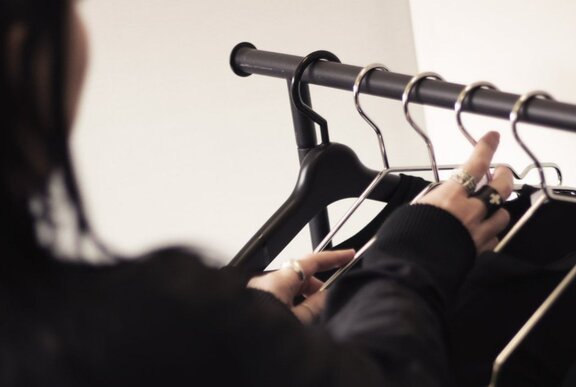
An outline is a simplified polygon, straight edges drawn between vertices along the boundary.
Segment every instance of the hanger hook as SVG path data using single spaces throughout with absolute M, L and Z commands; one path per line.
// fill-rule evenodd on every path
M 294 71 L 291 81 L 290 98 L 292 103 L 301 113 L 320 126 L 321 140 L 323 144 L 329 144 L 329 139 L 327 121 L 317 113 L 311 109 L 311 107 L 304 103 L 301 96 L 301 91 L 300 87 L 301 83 L 301 79 L 305 70 L 312 64 L 320 60 L 326 60 L 339 63 L 341 62 L 338 57 L 329 51 L 319 50 L 320 51 L 315 51 L 303 58 Z
M 439 174 L 433 147 L 432 143 L 428 136 L 416 123 L 412 118 L 409 111 L 409 98 L 412 91 L 419 83 L 425 79 L 431 79 L 443 81 L 442 77 L 436 73 L 432 72 L 424 72 L 414 76 L 408 83 L 405 88 L 402 95 L 402 101 L 404 114 L 406 119 L 412 127 L 424 140 L 427 146 L 430 160 L 435 181 L 437 184 L 439 181 Z
M 465 128 L 462 122 L 461 114 L 463 109 L 463 105 L 467 97 L 471 97 L 472 94 L 479 89 L 499 90 L 496 86 L 489 82 L 483 81 L 479 81 L 468 85 L 461 91 L 456 100 L 454 107 L 455 114 L 458 127 L 461 132 L 466 138 L 472 146 L 475 146 L 477 142 L 474 138 Z M 492 177 L 489 168 L 486 174 L 487 183 L 491 181 Z
M 512 109 L 509 117 L 513 134 L 517 142 L 532 160 L 538 171 L 540 178 L 540 185 L 547 198 L 550 199 L 550 195 L 548 191 L 545 176 L 542 165 L 535 155 L 519 137 L 517 128 L 517 124 L 520 120 L 520 115 L 526 110 L 526 106 L 532 99 L 537 98 L 553 100 L 552 96 L 546 92 L 537 90 L 537 91 L 528 92 L 519 97 Z
M 381 131 L 378 127 L 364 112 L 359 101 L 360 89 L 361 84 L 365 77 L 370 73 L 375 70 L 381 71 L 385 71 L 389 72 L 388 68 L 381 64 L 375 63 L 367 66 L 362 69 L 357 76 L 354 83 L 353 88 L 353 93 L 355 105 L 358 112 L 361 116 L 372 128 L 375 131 L 379 141 L 380 151 L 384 166 L 385 169 L 389 169 L 389 163 L 385 146 L 383 138 Z

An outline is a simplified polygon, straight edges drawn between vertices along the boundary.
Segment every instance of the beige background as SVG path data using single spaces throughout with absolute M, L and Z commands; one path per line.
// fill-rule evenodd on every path
M 216 264 L 226 263 L 288 196 L 297 180 L 298 164 L 286 86 L 282 80 L 257 76 L 239 78 L 228 67 L 228 53 L 238 42 L 249 41 L 264 50 L 303 55 L 318 49 L 332 50 L 345 63 L 362 66 L 374 62 L 384 63 L 394 71 L 409 74 L 433 69 L 453 82 L 464 83 L 482 79 L 494 81 L 505 90 L 518 93 L 541 87 L 567 102 L 576 101 L 570 86 L 575 84 L 571 70 L 576 61 L 568 43 L 576 28 L 565 16 L 574 15 L 575 6 L 568 1 L 488 1 L 364 0 L 359 2 L 326 0 L 304 1 L 213 1 L 195 2 L 179 0 L 99 0 L 79 3 L 91 33 L 92 63 L 73 144 L 83 187 L 96 228 L 106 242 L 123 253 L 135 253 L 168 243 L 192 244 L 208 250 Z M 367 165 L 380 169 L 378 148 L 372 131 L 355 112 L 351 93 L 312 87 L 313 106 L 328 119 L 333 140 L 350 145 Z M 420 164 L 426 162 L 426 152 L 420 141 L 404 121 L 398 101 L 364 98 L 367 112 L 383 127 L 393 165 Z M 468 153 L 467 143 L 459 142 L 450 112 L 426 111 L 426 120 L 442 162 L 459 162 Z M 530 139 L 540 147 L 543 159 L 561 163 L 569 182 L 576 184 L 571 153 L 575 139 L 548 130 L 542 139 Z M 282 256 L 297 256 L 310 251 L 309 239 L 304 231 Z M 490 127 L 507 131 L 506 123 L 468 118 L 467 122 L 476 134 Z M 377 210 L 377 205 L 366 205 L 339 239 L 352 232 Z M 503 161 L 527 163 L 511 143 L 504 146 Z M 349 203 L 341 203 L 330 210 L 335 220 Z M 416 119 L 424 123 L 424 117 L 416 110 Z

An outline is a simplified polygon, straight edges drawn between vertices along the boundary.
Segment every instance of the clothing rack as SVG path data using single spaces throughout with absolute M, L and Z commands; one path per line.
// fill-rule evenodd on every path
M 237 45 L 231 52 L 230 63 L 233 71 L 240 76 L 247 76 L 255 74 L 284 79 L 290 84 L 293 73 L 303 57 L 259 50 L 253 44 L 244 42 Z M 352 91 L 355 80 L 362 67 L 326 61 L 318 61 L 310 66 L 303 74 L 301 92 L 303 101 L 311 106 L 308 84 Z M 524 109 L 521 122 L 568 131 L 576 132 L 576 105 L 550 100 L 534 99 Z M 463 102 L 462 111 L 498 118 L 508 119 L 513 106 L 520 95 L 487 89 L 478 89 Z M 464 89 L 465 85 L 436 80 L 425 79 L 412 90 L 410 102 L 453 110 L 459 93 Z M 361 83 L 360 92 L 371 95 L 397 100 L 401 100 L 405 87 L 413 76 L 383 71 L 374 71 Z M 300 160 L 317 144 L 316 133 L 314 123 L 292 106 L 292 114 L 296 139 Z M 317 246 L 322 239 L 329 231 L 327 212 L 323 211 L 310 225 L 313 247 Z

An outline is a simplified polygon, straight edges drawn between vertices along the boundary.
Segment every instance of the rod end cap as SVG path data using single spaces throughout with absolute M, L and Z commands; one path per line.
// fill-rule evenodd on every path
M 246 48 L 256 49 L 256 47 L 251 43 L 247 42 L 244 42 L 237 44 L 233 49 L 230 55 L 230 66 L 233 72 L 237 75 L 242 77 L 246 77 L 251 75 L 252 74 L 244 71 L 243 71 L 241 67 L 237 65 L 235 61 L 236 55 L 237 55 L 239 50 Z

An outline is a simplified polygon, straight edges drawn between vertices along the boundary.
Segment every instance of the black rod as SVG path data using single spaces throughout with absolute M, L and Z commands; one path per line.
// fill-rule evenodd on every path
M 287 79 L 291 77 L 302 57 L 259 50 L 246 43 L 241 43 L 232 52 L 230 60 L 234 73 L 245 75 L 256 74 Z M 522 122 L 576 132 L 576 105 L 554 101 L 535 99 L 527 105 L 522 116 Z M 351 91 L 356 77 L 362 67 L 325 61 L 321 61 L 312 65 L 305 72 L 301 80 L 311 84 Z M 466 100 L 463 106 L 463 111 L 499 118 L 508 119 L 511 110 L 519 95 L 493 90 L 479 89 Z M 424 80 L 412 91 L 411 100 L 416 103 L 449 109 L 453 109 L 458 95 L 466 85 L 434 80 Z M 364 81 L 360 89 L 363 93 L 392 99 L 401 100 L 403 91 L 412 76 L 398 73 L 377 71 L 371 73 Z

